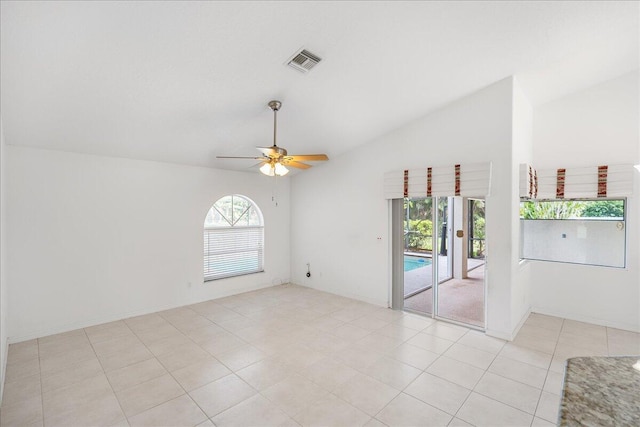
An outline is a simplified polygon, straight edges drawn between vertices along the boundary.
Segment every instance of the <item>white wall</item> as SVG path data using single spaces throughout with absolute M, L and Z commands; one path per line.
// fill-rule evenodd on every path
M 161 163 L 104 157 L 8 146 L 9 162 L 9 234 L 10 332 L 12 342 L 191 303 L 289 281 L 289 178 L 278 179 L 279 207 L 271 202 L 274 180 L 254 172 L 235 172 Z M 203 255 L 202 230 L 205 214 L 218 198 L 231 193 L 243 194 L 255 201 L 263 212 L 265 223 L 265 272 L 251 275 L 203 283 Z
M 531 163 L 533 156 L 533 109 L 528 99 L 515 79 L 513 95 L 512 140 L 512 182 L 510 212 L 511 242 L 512 256 L 510 260 L 512 273 L 511 300 L 511 322 L 515 327 L 513 334 L 517 332 L 528 316 L 531 306 L 531 286 L 530 269 L 528 264 L 519 262 L 520 229 L 519 218 L 519 164 L 524 163 Z M 519 251 L 517 256 L 512 252 Z
M 7 265 L 7 199 L 7 166 L 4 136 L 1 118 L 0 121 L 0 401 L 2 400 L 8 348 L 7 341 L 8 336 L 7 331 L 8 318 Z
M 573 167 L 609 164 L 640 164 L 639 101 L 639 75 L 637 71 L 538 107 L 534 111 L 534 165 L 538 168 Z M 628 199 L 627 222 L 627 268 L 623 269 L 531 261 L 532 285 L 532 303 L 534 311 L 626 329 L 640 331 L 640 295 L 639 252 L 638 247 L 640 239 L 640 181 L 636 173 L 634 196 Z
M 291 247 L 292 255 L 291 269 L 292 281 L 299 284 L 384 305 L 388 305 L 390 288 L 389 203 L 383 198 L 383 175 L 385 171 L 488 161 L 492 162 L 492 189 L 486 203 L 488 263 L 487 273 L 488 296 L 487 331 L 497 336 L 510 337 L 514 327 L 511 318 L 511 299 L 512 265 L 517 262 L 517 249 L 510 244 L 515 228 L 503 226 L 516 221 L 513 195 L 517 168 L 512 167 L 512 128 L 513 78 L 508 78 L 456 102 L 438 111 L 293 178 L 291 191 L 292 203 Z M 306 279 L 306 262 L 311 264 L 312 278 Z

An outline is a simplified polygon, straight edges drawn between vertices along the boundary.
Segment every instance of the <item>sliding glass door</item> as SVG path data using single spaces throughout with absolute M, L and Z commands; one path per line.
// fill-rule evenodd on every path
M 403 266 L 404 270 L 404 286 L 403 293 L 405 309 L 429 315 L 433 315 L 433 279 L 432 268 L 434 240 L 433 225 L 433 198 L 421 198 L 419 199 L 404 199 L 404 236 Z
M 403 245 L 396 245 L 397 250 L 402 249 L 402 305 L 394 303 L 394 307 L 452 321 L 484 328 L 484 202 L 460 197 L 404 198 L 402 209 Z M 394 298 L 398 298 L 400 293 L 394 290 Z

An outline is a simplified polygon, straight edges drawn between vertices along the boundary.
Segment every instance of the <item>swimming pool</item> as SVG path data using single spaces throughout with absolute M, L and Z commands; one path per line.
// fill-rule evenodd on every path
M 431 258 L 427 258 L 412 256 L 404 255 L 404 270 L 405 272 L 419 268 L 431 265 Z

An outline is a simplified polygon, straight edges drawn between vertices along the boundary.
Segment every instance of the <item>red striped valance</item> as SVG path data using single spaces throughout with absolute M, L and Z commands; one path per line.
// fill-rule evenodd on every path
M 607 196 L 607 184 L 608 170 L 608 166 L 604 165 L 598 167 L 598 186 L 597 195 L 599 198 Z
M 633 193 L 633 165 L 607 165 L 573 168 L 561 168 L 537 170 L 530 165 L 520 164 L 520 197 L 532 199 L 596 198 L 627 197 Z
M 485 197 L 489 194 L 491 170 L 491 164 L 487 163 L 459 164 L 447 166 L 432 166 L 419 169 L 411 169 L 385 173 L 384 180 L 385 199 L 404 198 L 411 198 L 441 196 Z
M 557 168 L 556 181 L 556 199 L 560 199 L 564 198 L 565 188 L 566 169 L 562 168 L 558 169 Z
M 536 198 L 537 196 L 537 190 L 538 182 L 537 171 L 530 166 L 528 166 L 528 180 L 527 191 L 529 198 Z

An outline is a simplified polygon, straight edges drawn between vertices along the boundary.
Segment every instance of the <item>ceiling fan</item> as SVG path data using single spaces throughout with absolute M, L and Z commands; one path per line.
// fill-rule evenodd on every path
M 274 114 L 274 123 L 273 146 L 269 147 L 255 147 L 262 152 L 262 156 L 250 157 L 224 156 L 216 156 L 217 158 L 236 159 L 248 159 L 261 160 L 261 164 L 260 171 L 264 174 L 270 176 L 281 176 L 286 175 L 289 171 L 286 166 L 301 169 L 307 169 L 312 166 L 302 161 L 324 161 L 328 160 L 327 154 L 319 154 L 288 155 L 287 150 L 276 145 L 277 113 L 281 107 L 282 103 L 276 100 L 272 100 L 268 104 Z

